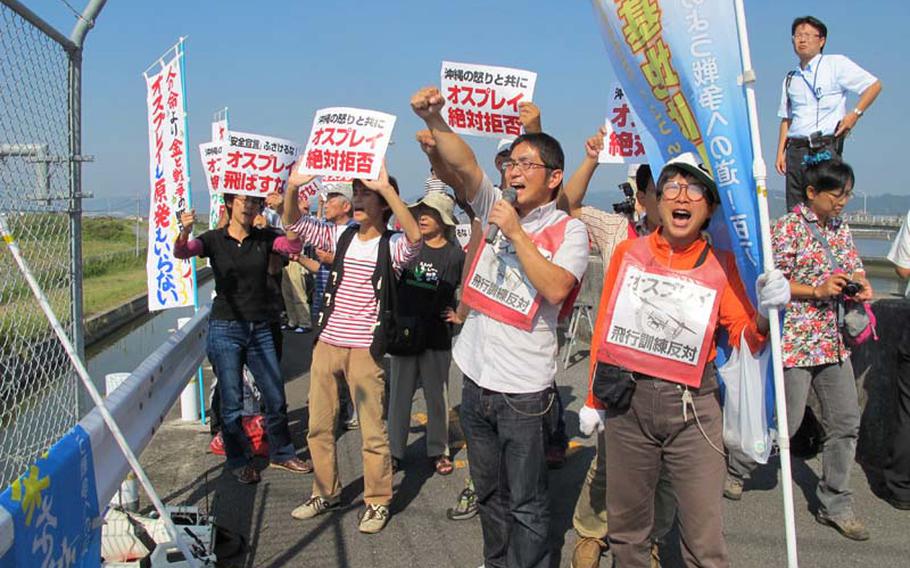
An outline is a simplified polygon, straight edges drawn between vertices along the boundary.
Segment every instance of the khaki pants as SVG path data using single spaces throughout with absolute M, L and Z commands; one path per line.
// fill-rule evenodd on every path
M 391 362 L 391 374 L 388 421 L 389 434 L 392 456 L 398 459 L 403 458 L 407 443 L 412 404 L 418 377 L 421 381 L 427 408 L 426 444 L 428 457 L 449 455 L 448 440 L 448 380 L 451 357 L 451 350 L 428 350 L 417 355 L 411 356 L 393 356 Z
M 281 289 L 287 315 L 288 327 L 311 327 L 311 320 L 304 280 L 304 268 L 297 262 L 291 261 L 282 271 Z
M 341 491 L 336 450 L 335 427 L 339 412 L 338 383 L 345 378 L 348 383 L 361 426 L 364 487 L 364 502 L 375 505 L 389 505 L 392 498 L 392 472 L 387 431 L 382 418 L 384 402 L 384 370 L 366 348 L 357 349 L 336 347 L 318 340 L 314 350 L 310 374 L 308 443 L 314 466 L 313 494 L 331 499 L 337 498 Z
M 606 448 L 604 432 L 597 435 L 596 454 L 592 460 L 576 504 L 573 516 L 573 527 L 580 538 L 593 538 L 606 541 L 608 536 L 608 521 L 606 499 L 607 476 L 606 471 Z M 676 515 L 676 504 L 671 485 L 665 471 L 662 469 L 656 490 L 654 501 L 654 522 L 650 537 L 651 542 L 659 543 L 671 529 Z

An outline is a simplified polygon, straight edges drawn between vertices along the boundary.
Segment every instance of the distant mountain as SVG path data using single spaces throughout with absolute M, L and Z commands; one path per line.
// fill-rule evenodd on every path
M 883 195 L 868 195 L 865 205 L 868 213 L 875 215 L 904 215 L 910 208 L 910 195 L 881 194 Z M 590 193 L 585 203 L 608 211 L 613 211 L 612 203 L 620 201 L 622 196 L 618 190 L 614 192 L 596 192 Z M 786 202 L 783 190 L 769 190 L 769 213 L 772 219 L 782 216 L 786 211 Z M 864 206 L 863 194 L 855 193 L 853 198 L 846 207 L 846 212 L 855 212 L 862 211 Z

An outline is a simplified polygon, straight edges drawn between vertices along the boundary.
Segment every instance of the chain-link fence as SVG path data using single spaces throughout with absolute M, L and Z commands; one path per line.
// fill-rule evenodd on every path
M 8 7 L 0 3 L 0 213 L 4 214 L 25 258 L 64 327 L 71 329 L 72 310 L 70 265 L 72 239 L 68 212 L 70 189 L 70 115 L 68 107 L 68 55 L 62 46 Z M 0 490 L 5 487 L 78 420 L 77 381 L 66 356 L 5 245 L 0 242 Z

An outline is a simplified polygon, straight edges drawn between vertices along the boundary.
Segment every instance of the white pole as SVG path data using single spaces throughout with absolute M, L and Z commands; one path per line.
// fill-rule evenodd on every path
M 191 377 L 181 393 L 180 400 L 181 420 L 191 422 L 195 422 L 200 418 L 198 413 L 199 405 L 195 377 Z M 192 318 L 186 317 L 177 319 L 177 328 L 180 329 Z
M 94 385 L 83 362 L 76 352 L 72 343 L 60 323 L 21 254 L 17 241 L 8 229 L 5 216 L 0 212 L 0 235 L 6 243 L 50 324 L 74 366 L 81 381 L 90 396 L 129 464 L 158 512 L 170 539 L 174 542 L 188 564 L 193 568 L 199 566 L 197 559 L 191 552 L 183 535 L 177 531 L 176 527 L 116 422 L 106 407 L 103 399 Z
M 786 400 L 784 390 L 779 313 L 772 309 L 769 313 L 770 329 L 769 333 L 774 377 L 776 410 L 782 474 L 781 484 L 784 502 L 785 530 L 789 568 L 798 568 L 798 562 L 790 453 L 790 435 L 788 430 Z M 774 267 L 766 186 L 767 168 L 762 156 L 756 99 L 754 91 L 755 73 L 752 67 L 744 9 L 742 0 L 735 0 L 735 8 L 743 68 L 743 80 L 746 90 L 747 104 L 753 153 L 754 157 L 753 172 L 756 184 L 763 257 L 766 271 Z

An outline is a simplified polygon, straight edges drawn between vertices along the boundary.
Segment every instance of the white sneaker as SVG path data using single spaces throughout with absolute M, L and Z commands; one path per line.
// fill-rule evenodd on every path
M 377 505 L 367 504 L 365 509 L 360 518 L 359 529 L 361 533 L 374 534 L 382 530 L 388 521 L 389 513 L 389 508 L 384 505 Z
M 291 513 L 292 517 L 299 520 L 306 520 L 317 516 L 339 505 L 341 500 L 337 499 L 330 501 L 320 496 L 313 495 L 301 505 L 295 508 Z

